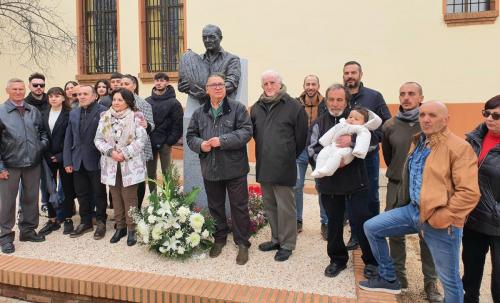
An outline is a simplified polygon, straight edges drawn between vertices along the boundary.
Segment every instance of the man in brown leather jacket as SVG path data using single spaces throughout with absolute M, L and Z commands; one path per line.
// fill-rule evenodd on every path
M 390 257 L 386 237 L 402 236 L 406 234 L 420 233 L 430 250 L 445 293 L 445 302 L 463 302 L 463 290 L 459 267 L 460 245 L 466 216 L 473 210 L 479 199 L 477 157 L 468 143 L 449 131 L 447 127 L 449 117 L 447 107 L 441 102 L 432 101 L 421 104 L 419 118 L 422 132 L 415 135 L 403 171 L 403 176 L 398 201 L 398 205 L 405 205 L 379 215 L 366 222 L 364 228 L 373 253 L 379 264 L 379 276 L 359 283 L 360 288 L 371 291 L 378 291 L 398 294 L 402 290 L 396 277 L 393 261 Z

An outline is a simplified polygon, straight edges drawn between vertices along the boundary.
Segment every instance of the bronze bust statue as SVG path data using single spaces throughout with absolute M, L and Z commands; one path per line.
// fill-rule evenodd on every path
M 208 76 L 212 73 L 218 72 L 225 74 L 225 83 L 227 96 L 232 97 L 236 94 L 241 74 L 241 69 L 239 57 L 228 52 L 223 49 L 220 44 L 223 38 L 221 30 L 218 26 L 209 24 L 204 27 L 202 33 L 202 37 L 206 52 L 202 55 L 198 55 L 189 49 L 183 56 L 180 63 L 180 70 L 179 75 L 178 90 L 187 94 L 196 99 L 201 101 L 206 95 L 205 86 Z

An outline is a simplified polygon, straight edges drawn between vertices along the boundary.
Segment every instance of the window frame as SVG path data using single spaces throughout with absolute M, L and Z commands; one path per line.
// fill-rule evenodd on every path
M 149 71 L 147 67 L 148 66 L 147 57 L 147 43 L 146 2 L 148 0 L 138 0 L 139 22 L 140 28 L 139 32 L 140 48 L 140 71 L 138 75 L 142 82 L 149 83 L 153 82 L 154 75 L 162 71 L 153 72 Z M 187 48 L 187 29 L 186 14 L 187 8 L 186 2 L 189 0 L 184 0 L 183 18 L 184 20 L 184 39 L 183 47 L 185 51 Z M 179 78 L 179 71 L 163 71 L 168 75 L 171 82 L 177 82 Z
M 499 15 L 499 0 L 490 0 L 490 10 L 486 11 L 478 12 L 452 13 L 447 13 L 447 0 L 443 0 L 442 6 L 444 21 L 448 26 L 473 25 L 480 24 L 490 24 L 494 23 Z
M 85 45 L 84 41 L 85 37 L 85 23 L 84 0 L 76 0 L 77 41 L 78 45 L 77 50 L 77 74 L 75 77 L 76 80 L 81 83 L 87 83 L 92 84 L 99 80 L 104 79 L 108 79 L 111 77 L 111 73 L 101 73 L 91 74 L 87 73 L 87 68 L 85 58 Z M 120 1 L 118 0 L 116 2 L 116 27 L 117 35 L 116 39 L 117 49 L 117 67 L 116 72 L 121 72 L 121 62 L 120 39 Z

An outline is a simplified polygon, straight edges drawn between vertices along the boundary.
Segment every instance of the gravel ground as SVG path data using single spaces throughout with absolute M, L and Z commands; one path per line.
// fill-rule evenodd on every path
M 304 230 L 299 236 L 296 250 L 287 262 L 280 263 L 273 260 L 274 253 L 259 252 L 256 245 L 270 238 L 270 230 L 267 226 L 255 237 L 251 238 L 250 261 L 244 266 L 236 266 L 235 260 L 237 249 L 230 238 L 222 253 L 217 259 L 211 259 L 204 255 L 185 261 L 175 261 L 163 258 L 141 246 L 127 247 L 124 238 L 119 244 L 109 244 L 113 231 L 113 222 L 109 220 L 107 225 L 108 231 L 104 240 L 93 241 L 91 232 L 77 239 L 72 239 L 58 231 L 48 236 L 46 243 L 29 243 L 16 241 L 16 256 L 26 257 L 81 264 L 89 264 L 135 271 L 142 271 L 174 276 L 196 278 L 242 284 L 293 290 L 352 298 L 356 297 L 352 261 L 349 261 L 347 269 L 334 279 L 324 277 L 323 272 L 329 261 L 326 252 L 326 242 L 320 238 L 319 209 L 316 195 L 304 194 Z M 407 269 L 409 288 L 401 295 L 402 303 L 411 303 L 426 302 L 423 290 L 423 276 L 421 269 L 418 239 L 417 235 L 407 236 Z M 481 292 L 481 302 L 493 302 L 489 287 L 491 279 L 491 264 L 488 256 L 485 268 Z M 380 186 L 381 209 L 385 208 L 386 181 L 383 175 L 385 171 L 381 170 Z M 249 182 L 254 182 L 253 167 L 249 176 Z M 176 164 L 182 172 L 182 161 L 176 161 Z M 345 240 L 349 239 L 349 231 L 347 227 L 345 234 Z M 41 218 L 40 227 L 45 222 L 46 218 Z M 112 215 L 112 210 L 108 210 L 108 215 Z M 305 183 L 311 185 L 310 179 Z M 75 224 L 79 220 L 76 215 Z
M 15 241 L 16 249 L 15 256 L 82 264 L 87 264 L 136 271 L 149 272 L 173 276 L 196 278 L 242 284 L 309 292 L 351 298 L 355 297 L 354 279 L 352 262 L 349 262 L 347 269 L 334 279 L 325 277 L 322 273 L 329 262 L 326 252 L 326 242 L 322 240 L 320 235 L 319 210 L 316 195 L 305 195 L 304 212 L 304 231 L 299 235 L 297 247 L 290 259 L 286 262 L 277 262 L 273 260 L 274 252 L 265 253 L 257 250 L 258 244 L 270 239 L 270 231 L 269 227 L 264 228 L 257 236 L 251 239 L 250 258 L 248 263 L 244 266 L 240 266 L 235 263 L 237 248 L 232 243 L 232 239 L 228 239 L 228 243 L 219 257 L 211 260 L 207 255 L 184 261 L 174 261 L 161 257 L 154 253 L 150 252 L 143 246 L 126 247 L 125 238 L 117 244 L 109 244 L 113 231 L 113 222 L 108 220 L 106 237 L 98 241 L 92 239 L 92 233 L 88 233 L 77 239 L 73 239 L 63 235 L 61 229 L 47 236 L 47 241 L 40 243 L 31 243 Z M 41 218 L 41 226 L 47 219 Z M 108 210 L 108 215 L 113 212 Z

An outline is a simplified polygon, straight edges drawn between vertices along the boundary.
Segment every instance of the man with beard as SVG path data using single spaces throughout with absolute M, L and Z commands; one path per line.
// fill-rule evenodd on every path
M 153 113 L 153 119 L 155 126 L 154 130 L 149 134 L 152 147 L 153 159 L 147 162 L 148 179 L 156 180 L 158 156 L 160 158 L 161 164 L 161 171 L 165 175 L 171 161 L 171 147 L 181 138 L 183 130 L 183 110 L 181 104 L 176 98 L 175 90 L 169 83 L 169 76 L 165 73 L 161 72 L 154 75 L 154 87 L 152 90 L 152 95 L 145 100 L 151 105 Z M 156 184 L 153 182 L 149 182 L 150 193 L 156 190 Z
M 398 197 L 397 197 L 405 161 L 411 144 L 411 138 L 421 130 L 420 124 L 418 120 L 419 116 L 419 107 L 424 98 L 421 86 L 415 82 L 406 82 L 400 87 L 399 94 L 400 105 L 398 113 L 383 125 L 382 147 L 384 159 L 387 165 L 386 177 L 388 178 L 386 203 L 385 211 L 391 210 L 397 207 Z M 442 302 L 442 297 L 437 288 L 437 275 L 430 251 L 424 240 L 420 236 L 420 247 L 422 266 L 422 271 L 424 275 L 424 288 L 427 298 L 431 302 Z M 406 256 L 405 237 L 390 237 L 389 240 L 391 258 L 393 258 L 397 277 L 403 289 L 408 287 L 408 283 L 405 266 Z
M 303 107 L 298 101 L 287 94 L 286 87 L 282 82 L 281 76 L 275 71 L 269 70 L 262 74 L 261 81 L 263 92 L 259 99 L 251 108 L 251 118 L 253 125 L 253 135 L 255 140 L 256 168 L 256 178 L 262 188 L 265 211 L 271 227 L 271 240 L 260 244 L 258 248 L 262 251 L 270 251 L 277 250 L 274 259 L 279 262 L 288 260 L 296 246 L 297 235 L 296 210 L 293 188 L 296 182 L 297 176 L 296 159 L 305 148 L 307 136 L 307 115 Z
M 303 105 L 308 116 L 308 127 L 310 127 L 312 122 L 319 116 L 324 113 L 327 112 L 326 107 L 323 101 L 324 98 L 319 91 L 320 85 L 318 76 L 314 75 L 307 75 L 304 79 L 303 88 L 304 90 L 301 95 L 297 98 L 301 103 Z M 297 231 L 299 234 L 302 230 L 303 218 L 303 192 L 306 172 L 308 165 L 308 156 L 305 148 L 296 160 L 297 168 L 297 181 L 294 188 L 297 213 Z M 328 220 L 326 214 L 321 202 L 319 202 L 320 207 L 321 227 L 321 234 L 324 240 L 326 240 L 327 226 L 326 227 Z
M 47 94 L 45 92 L 45 76 L 40 73 L 34 73 L 29 76 L 29 85 L 30 93 L 25 97 L 24 101 L 38 109 L 41 112 L 47 110 L 49 107 Z
M 363 74 L 361 65 L 355 61 L 350 61 L 344 64 L 343 73 L 343 78 L 344 84 L 348 89 L 351 96 L 350 101 L 350 107 L 361 106 L 371 110 L 381 118 L 383 122 L 392 117 L 381 93 L 375 90 L 365 87 L 361 81 Z M 369 190 L 368 198 L 369 208 L 373 215 L 377 215 L 380 211 L 379 188 L 379 167 L 380 163 L 379 154 L 379 148 L 377 144 L 375 149 L 369 151 L 365 159 L 365 162 L 368 174 Z M 352 143 L 351 136 L 343 136 L 337 140 L 337 147 L 350 147 Z M 382 126 L 380 128 L 372 132 L 372 143 L 380 143 L 382 136 Z M 351 237 L 347 245 L 348 250 L 352 250 L 358 248 L 358 241 L 351 233 Z M 348 218 L 351 216 L 352 211 L 349 205 L 347 205 Z M 355 229 L 350 221 L 351 226 L 351 230 Z

